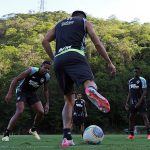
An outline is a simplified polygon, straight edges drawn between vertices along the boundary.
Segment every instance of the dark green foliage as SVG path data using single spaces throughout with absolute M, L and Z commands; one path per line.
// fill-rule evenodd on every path
M 127 113 L 124 108 L 125 103 L 128 91 L 128 81 L 132 76 L 132 70 L 134 66 L 140 66 L 143 72 L 142 76 L 146 78 L 148 83 L 148 100 L 150 100 L 149 88 L 150 82 L 150 24 L 140 24 L 136 22 L 129 23 L 127 22 L 122 22 L 113 17 L 107 20 L 98 19 L 88 16 L 88 19 L 93 22 L 97 34 L 104 44 L 109 54 L 117 69 L 117 74 L 115 78 L 110 77 L 107 65 L 102 58 L 99 57 L 94 46 L 88 37 L 87 40 L 87 55 L 100 93 L 106 97 L 107 97 L 111 104 L 111 112 L 108 114 L 103 114 L 96 109 L 84 95 L 87 103 L 88 118 L 85 126 L 92 124 L 97 124 L 109 132 L 114 131 L 119 131 L 128 126 L 128 122 Z M 43 60 L 49 60 L 42 46 L 41 42 L 46 32 L 54 26 L 59 21 L 64 18 L 69 17 L 69 15 L 63 11 L 56 12 L 47 12 L 35 14 L 16 14 L 15 17 L 4 20 L 0 20 L 0 121 L 0 130 L 2 133 L 15 109 L 15 94 L 12 100 L 12 103 L 8 105 L 3 101 L 6 94 L 12 79 L 30 66 L 39 66 Z M 64 104 L 63 95 L 58 86 L 53 69 L 51 69 L 51 80 L 49 84 L 50 92 L 50 111 L 48 115 L 46 115 L 44 120 L 41 124 L 41 131 L 44 133 L 58 133 L 62 132 L 62 125 L 61 112 Z M 30 128 L 34 116 L 32 111 L 27 107 L 15 130 L 18 133 L 26 133 L 25 129 Z M 42 93 L 42 89 L 40 89 L 38 93 L 44 105 L 45 102 Z M 55 44 L 53 41 L 52 46 L 53 50 L 55 50 Z M 83 93 L 80 87 L 78 91 Z M 137 122 L 141 124 L 144 122 Z

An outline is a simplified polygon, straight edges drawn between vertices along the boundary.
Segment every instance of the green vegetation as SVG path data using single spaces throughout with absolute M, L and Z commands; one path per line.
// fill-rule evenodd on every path
M 128 90 L 128 81 L 132 76 L 132 72 L 133 66 L 139 66 L 142 68 L 143 72 L 142 76 L 146 78 L 149 86 L 150 76 L 150 23 L 140 24 L 137 22 L 122 22 L 114 18 L 108 19 L 109 20 L 98 19 L 88 16 L 88 19 L 93 23 L 98 35 L 103 42 L 109 54 L 117 69 L 117 74 L 115 78 L 111 78 L 108 73 L 108 69 L 106 63 L 98 55 L 91 41 L 87 38 L 87 55 L 95 77 L 95 80 L 101 93 L 110 100 L 111 106 L 111 112 L 108 114 L 102 114 L 89 102 L 85 96 L 84 97 L 87 103 L 88 118 L 87 125 L 96 124 L 102 127 L 107 132 L 114 132 L 120 131 L 128 126 L 127 112 L 124 111 L 124 106 Z M 42 47 L 41 42 L 46 32 L 56 24 L 60 20 L 69 16 L 70 15 L 62 11 L 57 12 L 48 12 L 36 14 L 16 14 L 15 17 L 4 20 L 0 20 L 0 118 L 0 131 L 3 131 L 15 109 L 15 95 L 11 104 L 7 105 L 4 101 L 11 79 L 30 66 L 38 66 L 44 59 L 49 59 Z M 57 84 L 53 69 L 51 69 L 51 80 L 49 85 L 51 93 L 51 100 L 50 111 L 41 125 L 41 131 L 44 133 L 58 133 L 62 132 L 62 128 L 61 111 L 64 103 L 62 94 Z M 32 123 L 33 115 L 30 116 L 30 110 L 27 108 L 15 131 L 17 133 L 24 133 L 24 130 L 30 127 Z M 39 90 L 39 96 L 43 101 L 43 96 Z M 139 118 L 137 124 L 141 124 L 144 123 Z M 148 101 L 150 98 L 150 89 L 148 89 Z M 55 50 L 55 43 L 52 44 L 53 50 Z M 79 89 L 81 93 L 84 91 Z
M 59 135 L 44 135 L 40 136 L 42 137 L 41 141 L 37 141 L 34 137 L 27 135 L 14 135 L 16 136 L 12 136 L 11 141 L 7 142 L 1 142 L 0 140 L 0 149 L 3 150 L 27 150 L 50 150 L 48 149 L 57 150 L 65 149 L 76 150 L 100 150 L 98 149 L 107 150 L 144 150 L 142 149 L 150 150 L 149 145 L 149 141 L 147 140 L 145 135 L 139 135 L 133 140 L 128 140 L 126 136 L 127 135 L 106 135 L 104 139 L 100 145 L 89 145 L 85 143 L 84 142 L 79 135 L 74 135 L 74 140 L 76 144 L 77 145 L 67 148 L 62 148 L 60 147 L 61 139 L 62 137 Z

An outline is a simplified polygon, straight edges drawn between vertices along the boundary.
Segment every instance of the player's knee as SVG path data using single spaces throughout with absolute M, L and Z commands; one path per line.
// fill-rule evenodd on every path
M 71 98 L 66 98 L 65 101 L 65 105 L 69 107 L 73 107 L 74 105 L 74 100 Z
M 147 115 L 143 115 L 143 119 L 145 120 L 149 120 L 148 119 Z
M 44 114 L 44 110 L 40 110 L 36 113 L 40 116 L 43 116 Z
M 22 109 L 18 109 L 20 110 L 17 110 L 15 114 L 19 116 L 21 116 L 24 110 Z
M 84 84 L 84 86 L 85 88 L 92 87 L 97 90 L 97 86 L 95 82 L 92 80 L 87 80 Z
M 135 117 L 131 116 L 129 117 L 130 121 L 135 121 Z

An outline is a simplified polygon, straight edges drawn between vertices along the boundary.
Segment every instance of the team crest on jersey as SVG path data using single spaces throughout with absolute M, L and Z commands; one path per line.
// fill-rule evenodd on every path
M 140 82 L 138 79 L 136 83 L 139 84 Z
M 17 99 L 18 102 L 21 98 L 20 95 Z
M 40 81 L 40 83 L 43 83 L 44 82 L 44 78 L 41 78 Z

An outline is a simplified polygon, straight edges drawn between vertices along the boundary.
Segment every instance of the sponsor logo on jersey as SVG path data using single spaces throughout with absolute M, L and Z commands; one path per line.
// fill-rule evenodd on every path
M 20 95 L 17 99 L 18 102 L 21 98 Z
M 65 21 L 67 22 L 63 22 L 62 21 L 61 26 L 71 25 L 75 22 L 73 21 Z
M 43 83 L 44 82 L 44 78 L 41 78 L 40 81 L 40 83 Z
M 71 46 L 66 46 L 64 47 L 59 49 L 58 52 L 59 53 L 65 50 L 71 49 Z
M 131 84 L 130 87 L 130 88 L 134 89 L 138 89 L 139 87 L 139 86 L 135 84 Z
M 30 80 L 29 81 L 29 85 L 33 86 L 34 88 L 38 88 L 40 86 L 37 82 Z
M 84 106 L 80 104 L 76 104 L 77 107 L 82 107 Z

